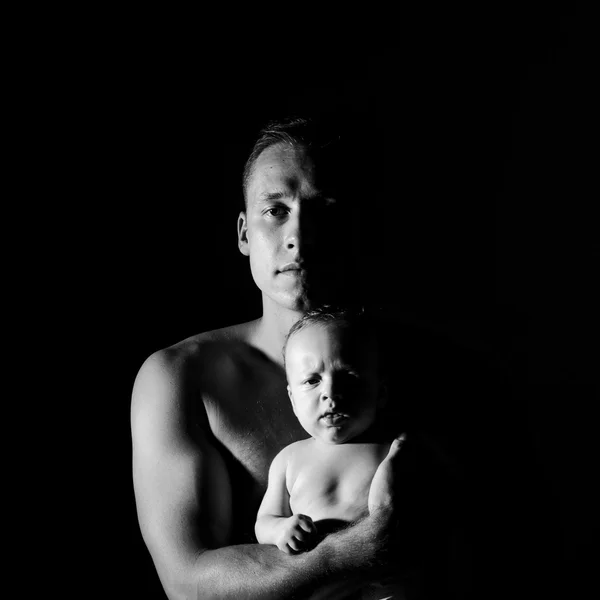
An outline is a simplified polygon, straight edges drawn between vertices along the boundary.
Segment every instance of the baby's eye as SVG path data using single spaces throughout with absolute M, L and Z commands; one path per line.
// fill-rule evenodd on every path
M 318 383 L 319 383 L 319 378 L 315 377 L 310 377 L 303 381 L 303 384 L 308 385 L 314 385 Z

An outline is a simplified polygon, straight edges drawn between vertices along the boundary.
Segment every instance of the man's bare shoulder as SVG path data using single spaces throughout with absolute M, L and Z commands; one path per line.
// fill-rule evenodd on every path
M 259 319 L 255 320 L 204 332 L 191 336 L 166 348 L 158 352 L 165 352 L 168 354 L 186 354 L 195 353 L 202 351 L 203 347 L 210 346 L 215 343 L 241 343 L 250 344 L 254 333 L 259 322 Z
M 191 365 L 196 368 L 209 359 L 212 364 L 217 357 L 222 358 L 242 346 L 252 346 L 252 336 L 259 320 L 255 320 L 196 334 L 169 346 L 156 351 L 147 358 L 141 368 L 140 373 L 150 370 L 168 371 L 173 374 L 182 370 Z
M 253 352 L 251 340 L 257 321 L 252 321 L 194 335 L 170 346 L 161 349 L 148 356 L 139 369 L 134 384 L 133 395 L 134 405 L 143 402 L 146 406 L 149 400 L 142 400 L 149 397 L 159 398 L 177 397 L 194 391 L 200 385 L 207 384 L 212 388 L 215 381 L 229 382 L 233 385 L 239 371 L 239 365 L 245 363 Z

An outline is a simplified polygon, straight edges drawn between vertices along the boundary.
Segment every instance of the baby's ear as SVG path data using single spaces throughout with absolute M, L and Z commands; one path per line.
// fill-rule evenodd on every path
M 292 409 L 293 407 L 294 414 L 296 414 L 295 404 L 293 396 L 289 385 L 287 385 L 287 389 L 288 395 L 292 404 Z

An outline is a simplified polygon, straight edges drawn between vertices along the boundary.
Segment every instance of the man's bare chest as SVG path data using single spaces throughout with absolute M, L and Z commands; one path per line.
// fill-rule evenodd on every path
M 211 432 L 220 450 L 236 462 L 262 490 L 266 489 L 268 470 L 272 460 L 281 449 L 293 442 L 307 437 L 307 433 L 300 426 L 293 412 L 283 378 L 253 377 L 243 377 L 239 375 L 219 388 L 218 393 L 204 395 L 203 400 Z

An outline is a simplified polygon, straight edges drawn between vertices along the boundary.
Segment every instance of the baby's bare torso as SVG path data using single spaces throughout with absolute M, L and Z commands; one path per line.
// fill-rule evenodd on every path
M 290 495 L 290 507 L 293 513 L 307 515 L 314 521 L 334 519 L 351 522 L 363 517 L 368 513 L 367 503 L 371 481 L 378 467 L 389 451 L 389 443 L 362 443 L 326 444 L 312 438 L 294 443 L 288 462 L 286 476 L 287 489 Z

